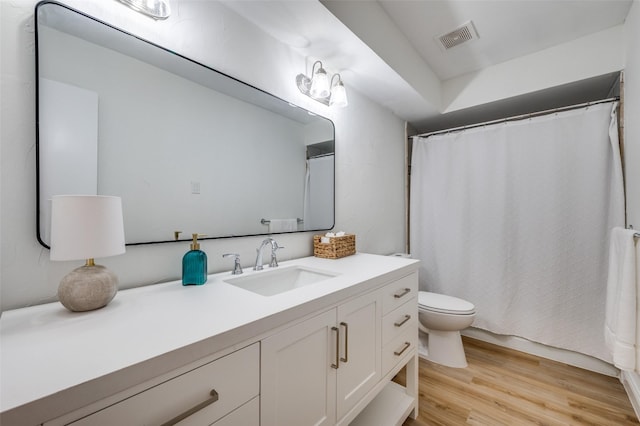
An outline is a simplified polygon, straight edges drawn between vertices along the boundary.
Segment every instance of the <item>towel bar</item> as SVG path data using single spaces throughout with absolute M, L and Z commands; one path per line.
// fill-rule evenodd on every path
M 260 221 L 262 225 L 266 225 L 270 224 L 271 221 L 267 219 L 262 218 Z M 303 219 L 299 218 L 297 218 L 297 223 L 302 223 L 304 222 Z

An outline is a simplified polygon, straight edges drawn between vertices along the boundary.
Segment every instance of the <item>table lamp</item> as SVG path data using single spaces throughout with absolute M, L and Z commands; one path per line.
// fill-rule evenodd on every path
M 52 197 L 51 228 L 51 242 L 50 259 L 54 261 L 64 261 L 86 259 L 86 264 L 72 271 L 61 280 L 58 290 L 59 301 L 68 309 L 75 312 L 88 311 L 104 307 L 113 299 L 117 291 L 118 279 L 116 275 L 103 266 L 94 264 L 94 259 L 125 253 L 125 242 L 121 198 L 110 196 L 78 195 L 59 195 Z

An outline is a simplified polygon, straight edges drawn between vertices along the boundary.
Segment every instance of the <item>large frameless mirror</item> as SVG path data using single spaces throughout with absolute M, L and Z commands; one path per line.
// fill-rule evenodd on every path
M 188 240 L 193 232 L 216 238 L 331 229 L 334 221 L 334 127 L 332 122 L 187 58 L 141 39 L 68 7 L 54 2 L 41 2 L 36 7 L 36 28 L 38 101 L 37 118 L 38 160 L 38 239 L 44 246 L 49 246 L 50 198 L 59 194 L 96 194 L 122 196 L 126 244 L 139 244 L 174 241 L 176 231 L 181 231 L 180 240 Z

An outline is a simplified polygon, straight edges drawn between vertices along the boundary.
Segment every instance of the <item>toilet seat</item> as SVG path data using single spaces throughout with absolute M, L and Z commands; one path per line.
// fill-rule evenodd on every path
M 471 315 L 475 314 L 475 306 L 470 302 L 451 296 L 423 291 L 419 291 L 418 298 L 418 304 L 420 309 L 440 313 L 456 315 Z

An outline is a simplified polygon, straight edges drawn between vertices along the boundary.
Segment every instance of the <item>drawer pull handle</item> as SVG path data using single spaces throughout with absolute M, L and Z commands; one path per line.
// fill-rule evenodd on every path
M 219 400 L 219 395 L 215 389 L 210 390 L 210 398 L 200 403 L 167 422 L 163 423 L 162 426 L 171 426 L 176 424 L 199 411 Z
M 410 292 L 412 290 L 409 288 L 404 288 L 402 292 L 398 294 L 394 294 L 394 298 L 398 299 L 401 298 Z
M 407 314 L 408 315 L 405 315 L 403 320 L 399 322 L 394 323 L 395 328 L 396 327 L 400 327 L 405 324 L 405 323 L 411 319 L 411 316 Z
M 346 363 L 348 362 L 348 339 L 349 341 L 348 334 L 348 324 L 344 322 L 342 322 L 339 324 L 345 328 L 345 355 L 343 359 L 341 356 L 340 361 Z
M 339 367 L 339 363 L 340 359 L 339 354 L 340 333 L 339 328 L 335 327 L 332 327 L 331 330 L 336 332 L 336 340 L 335 363 L 331 363 L 331 368 L 338 369 Z
M 394 355 L 399 356 L 403 354 L 411 345 L 411 343 L 409 342 L 405 342 L 404 347 L 399 351 L 394 351 Z

